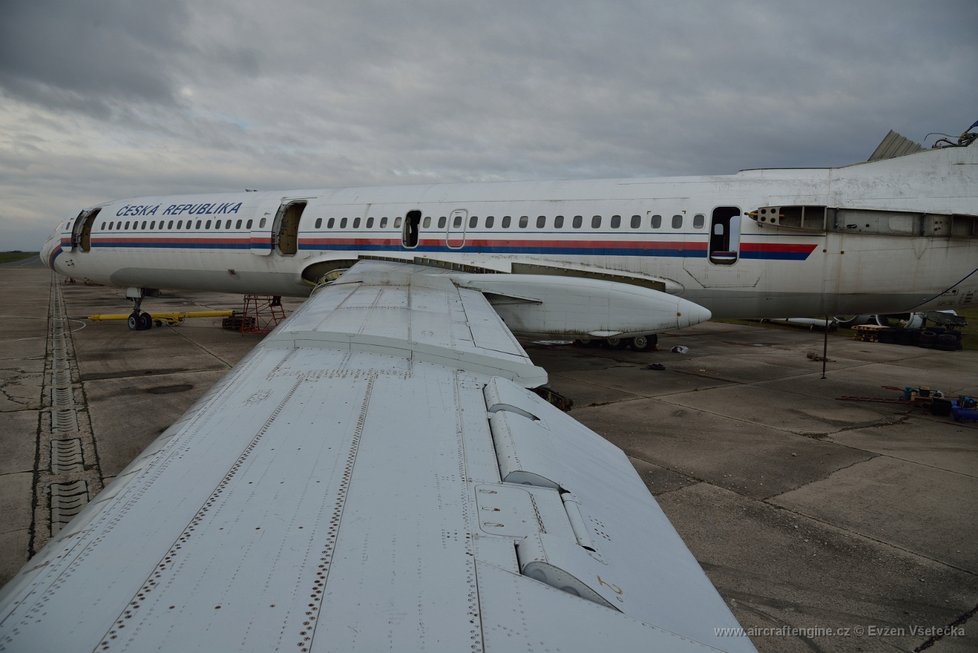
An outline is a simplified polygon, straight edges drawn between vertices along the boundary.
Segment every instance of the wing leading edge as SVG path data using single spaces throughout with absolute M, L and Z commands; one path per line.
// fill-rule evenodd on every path
M 405 650 L 523 650 L 545 643 L 553 650 L 591 650 L 754 651 L 747 638 L 718 636 L 738 625 L 621 451 L 524 388 L 546 380 L 479 293 L 457 288 L 446 275 L 399 264 L 359 263 L 338 283 L 321 289 L 142 454 L 4 588 L 0 601 L 0 650 L 287 650 L 296 651 Z

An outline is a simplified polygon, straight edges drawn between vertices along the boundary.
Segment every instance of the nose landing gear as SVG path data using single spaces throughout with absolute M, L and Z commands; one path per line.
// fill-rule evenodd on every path
M 127 298 L 133 300 L 133 310 L 127 320 L 127 325 L 130 330 L 147 330 L 153 327 L 153 320 L 151 314 L 141 311 L 141 302 L 145 293 L 145 289 L 141 288 L 127 288 L 126 293 Z

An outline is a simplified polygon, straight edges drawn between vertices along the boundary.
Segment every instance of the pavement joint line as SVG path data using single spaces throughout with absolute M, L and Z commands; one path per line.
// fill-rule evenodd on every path
M 83 386 L 77 366 L 73 342 L 65 313 L 65 303 L 58 276 L 52 272 L 49 299 L 47 344 L 35 449 L 32 497 L 32 517 L 27 557 L 32 556 L 96 495 L 103 487 L 100 465 Z
M 932 562 L 967 574 L 971 576 L 978 576 L 978 572 L 960 567 L 952 563 L 934 558 L 921 553 L 843 526 L 829 522 L 820 518 L 789 507 L 774 503 L 770 501 L 789 492 L 805 487 L 808 483 L 775 495 L 763 498 L 759 498 L 744 494 L 735 490 L 652 461 L 625 450 L 626 455 L 636 460 L 663 468 L 696 481 L 693 483 L 655 494 L 656 499 L 665 495 L 689 489 L 701 483 L 735 494 L 751 502 L 758 502 L 775 509 L 816 522 L 828 528 L 837 530 L 855 537 L 862 538 Z M 838 471 L 864 463 L 884 455 L 873 452 L 865 452 L 873 455 L 868 459 L 857 461 L 833 471 L 826 478 Z M 814 482 L 826 479 L 818 479 Z
M 234 364 L 229 362 L 204 346 L 188 337 L 179 331 L 174 327 L 166 326 L 169 330 L 179 337 L 192 344 L 202 351 L 221 362 L 228 369 L 232 368 Z M 256 341 L 256 345 L 260 341 Z
M 817 523 L 829 528 L 888 547 L 901 552 L 963 573 L 978 578 L 978 571 L 967 569 L 950 562 L 932 557 L 919 552 L 850 528 L 830 522 L 818 517 L 793 508 L 773 503 L 767 499 L 757 500 L 768 506 Z
M 81 379 L 83 383 L 89 383 L 122 379 L 157 379 L 169 376 L 176 375 L 197 374 L 215 372 L 226 372 L 226 370 L 221 368 L 202 368 L 198 369 L 189 369 L 158 371 L 146 370 L 136 372 L 126 371 L 117 375 L 99 376 L 90 377 L 83 374 Z
M 978 604 L 974 608 L 959 615 L 956 619 L 952 621 L 944 628 L 940 630 L 939 634 L 933 635 L 920 645 L 913 649 L 914 653 L 918 653 L 933 646 L 935 644 L 946 637 L 948 632 L 955 627 L 962 626 L 974 616 L 978 611 Z
M 761 499 L 755 498 L 705 480 L 697 482 L 657 494 L 656 498 L 669 494 L 690 489 L 701 483 L 732 493 L 748 501 L 760 503 L 766 506 L 821 525 L 826 528 L 844 533 L 852 537 L 864 539 L 914 557 L 926 560 L 931 562 L 966 574 L 970 576 L 978 577 L 978 572 L 958 566 L 952 563 L 934 558 L 930 556 L 843 526 L 835 524 L 820 518 L 789 507 L 773 503 L 768 499 Z M 650 463 L 634 455 L 633 457 L 644 462 Z M 671 471 L 677 471 L 667 467 Z

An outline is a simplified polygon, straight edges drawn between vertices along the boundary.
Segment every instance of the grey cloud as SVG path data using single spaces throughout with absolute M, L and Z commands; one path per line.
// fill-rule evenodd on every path
M 33 118 L 0 124 L 18 133 L 17 147 L 0 144 L 0 196 L 15 184 L 36 196 L 53 193 L 81 204 L 139 193 L 434 181 L 728 173 L 746 167 L 844 164 L 864 159 L 891 126 L 918 140 L 931 130 L 958 132 L 978 117 L 978 89 L 972 84 L 978 4 L 972 0 L 888 1 L 620 2 L 564 1 L 465 3 L 432 0 L 268 3 L 264 0 L 201 0 L 192 3 L 72 2 L 8 0 L 0 6 L 0 98 L 31 107 Z M 69 149 L 58 133 L 72 135 Z M 26 147 L 32 134 L 45 135 Z
M 79 98 L 103 103 L 107 100 L 173 102 L 173 79 L 167 63 L 169 53 L 182 47 L 180 26 L 186 17 L 181 3 L 134 3 L 123 0 L 103 0 L 97 2 L 6 0 L 0 13 L 0 84 L 19 96 L 42 103 L 56 103 L 75 109 Z

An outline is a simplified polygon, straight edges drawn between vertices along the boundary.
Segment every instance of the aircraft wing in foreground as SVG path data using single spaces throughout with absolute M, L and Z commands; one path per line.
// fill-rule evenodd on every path
M 620 450 L 524 388 L 544 384 L 546 373 L 534 365 L 480 291 L 459 286 L 449 271 L 378 261 L 363 261 L 311 298 L 144 452 L 24 568 L 0 595 L 0 651 L 379 651 L 596 651 L 754 651 L 747 637 L 722 636 L 737 629 L 737 622 Z

